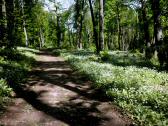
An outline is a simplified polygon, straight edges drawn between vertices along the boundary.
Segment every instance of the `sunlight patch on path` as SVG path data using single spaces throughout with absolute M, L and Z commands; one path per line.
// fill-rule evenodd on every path
M 4 115 L 4 117 L 0 118 L 0 124 L 6 125 L 17 126 L 30 126 L 34 125 L 45 126 L 106 126 L 125 126 L 130 124 L 129 120 L 123 117 L 118 110 L 114 105 L 110 105 L 108 101 L 104 98 L 91 87 L 91 82 L 86 78 L 73 71 L 70 67 L 64 60 L 63 58 L 53 56 L 49 55 L 40 54 L 37 58 L 37 64 L 28 80 L 23 89 L 15 93 L 21 96 L 14 99 L 14 103 L 9 107 Z

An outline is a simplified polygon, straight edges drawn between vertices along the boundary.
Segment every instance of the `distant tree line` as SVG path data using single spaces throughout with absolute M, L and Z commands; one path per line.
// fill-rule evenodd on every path
M 55 0 L 50 0 L 49 5 L 47 4 L 45 0 L 0 0 L 0 46 L 7 48 L 13 48 L 17 46 L 37 47 L 41 48 L 46 47 L 62 48 L 75 49 L 90 49 L 95 50 L 99 55 L 100 51 L 106 50 L 137 51 L 145 53 L 146 59 L 151 59 L 152 57 L 156 57 L 160 60 L 160 65 L 163 66 L 168 64 L 168 2 L 164 0 L 74 0 L 74 4 L 69 7 L 68 9 L 64 9 L 60 3 Z M 44 10 L 44 7 L 49 9 L 48 11 Z M 50 5 L 54 5 L 51 9 Z

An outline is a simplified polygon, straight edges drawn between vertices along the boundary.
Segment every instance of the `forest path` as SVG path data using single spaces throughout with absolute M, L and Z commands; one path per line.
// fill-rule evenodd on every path
M 22 88 L 15 89 L 16 97 L 12 98 L 14 99 L 11 105 L 10 104 L 5 113 L 0 117 L 0 125 L 9 126 L 125 126 L 130 124 L 130 120 L 122 116 L 116 107 L 106 100 L 101 94 L 101 93 L 91 88 L 91 82 L 86 78 L 80 75 L 76 72 L 71 69 L 67 62 L 65 62 L 63 58 L 53 56 L 45 52 L 40 52 L 36 58 L 37 62 L 36 67 L 33 69 L 27 82 Z

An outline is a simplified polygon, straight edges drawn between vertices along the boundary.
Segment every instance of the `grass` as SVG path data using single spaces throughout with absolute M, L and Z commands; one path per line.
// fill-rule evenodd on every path
M 17 86 L 18 85 L 24 80 L 25 80 L 27 73 L 31 68 L 35 60 L 34 61 L 35 53 L 38 51 L 36 50 L 31 49 L 20 47 L 14 50 L 4 49 L 0 49 L 0 104 L 1 110 L 4 104 L 8 99 L 8 98 L 11 94 L 12 90 L 9 85 L 13 85 Z
M 135 54 L 127 52 L 103 52 L 102 56 L 97 56 L 92 52 L 85 51 L 71 52 L 67 52 L 63 51 L 61 54 L 66 60 L 70 62 L 74 69 L 78 70 L 80 73 L 85 74 L 88 78 L 94 82 L 94 86 L 101 89 L 105 92 L 107 96 L 124 110 L 131 118 L 135 120 L 135 125 L 156 126 L 167 126 L 168 124 L 168 82 L 168 73 L 164 72 L 158 72 L 157 67 L 158 63 L 156 61 L 154 62 L 145 60 L 143 54 Z

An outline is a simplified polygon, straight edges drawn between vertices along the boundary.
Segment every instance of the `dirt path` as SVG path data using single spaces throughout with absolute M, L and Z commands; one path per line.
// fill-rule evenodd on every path
M 112 105 L 103 97 L 98 92 L 94 90 L 90 87 L 91 83 L 87 78 L 81 76 L 74 72 L 70 67 L 62 58 L 58 57 L 54 57 L 46 53 L 42 53 L 38 55 L 37 61 L 37 65 L 31 73 L 28 82 L 22 88 L 14 89 L 17 95 L 14 99 L 13 103 L 8 107 L 6 112 L 0 117 L 0 125 L 9 126 L 125 126 L 130 124 L 127 118 L 123 118 L 117 109 Z

